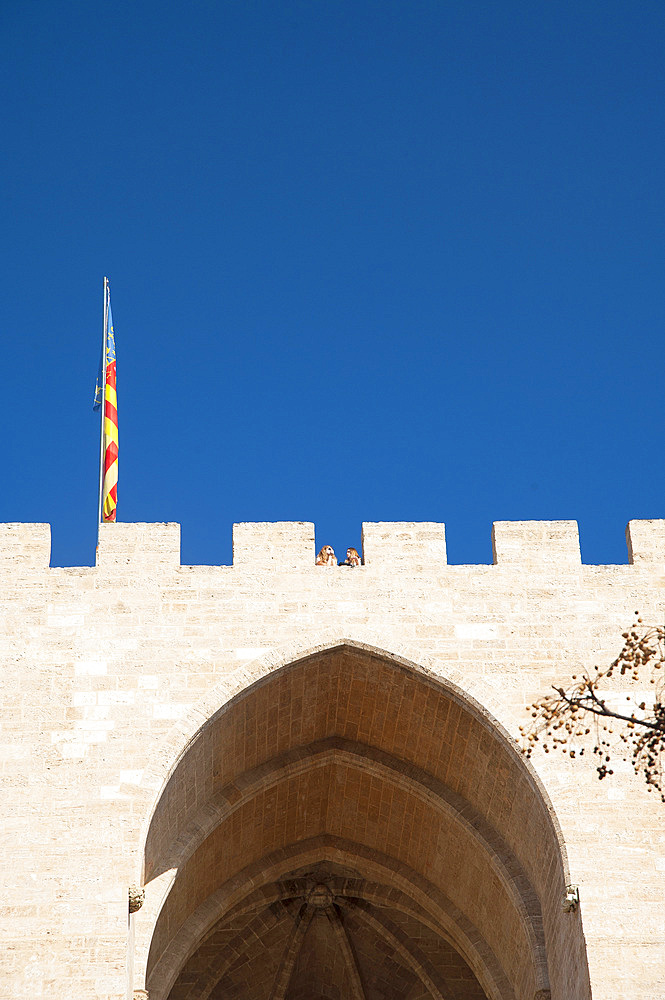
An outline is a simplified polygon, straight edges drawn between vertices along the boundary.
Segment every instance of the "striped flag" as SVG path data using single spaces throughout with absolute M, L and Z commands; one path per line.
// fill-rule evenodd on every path
M 103 476 L 100 470 L 101 490 L 100 510 L 102 523 L 115 522 L 116 518 L 118 469 L 118 431 L 116 381 L 116 351 L 108 282 L 105 281 L 105 315 L 104 338 L 102 353 L 94 400 L 94 409 L 99 410 L 103 403 L 104 408 L 103 415 L 101 450 L 101 460 L 103 464 Z

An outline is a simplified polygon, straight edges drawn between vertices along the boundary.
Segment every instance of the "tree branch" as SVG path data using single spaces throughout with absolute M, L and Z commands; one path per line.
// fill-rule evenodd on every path
M 634 716 L 628 716 L 608 708 L 605 701 L 598 699 L 594 692 L 590 689 L 588 693 L 599 708 L 593 707 L 585 701 L 587 695 L 577 697 L 567 695 L 564 689 L 552 687 L 572 709 L 573 705 L 583 711 L 600 716 L 613 718 L 657 731 L 660 731 L 662 727 L 659 724 L 650 722 L 644 719 L 640 719 Z

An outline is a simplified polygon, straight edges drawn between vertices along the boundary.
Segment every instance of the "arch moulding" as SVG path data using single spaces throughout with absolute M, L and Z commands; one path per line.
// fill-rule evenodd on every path
M 503 724 L 485 706 L 497 707 L 497 693 L 477 674 L 471 677 L 431 658 L 419 657 L 417 649 L 404 647 L 389 652 L 375 644 L 337 635 L 329 635 L 315 643 L 301 640 L 266 652 L 263 656 L 242 665 L 217 683 L 171 730 L 167 737 L 155 745 L 142 782 L 146 811 L 141 833 L 140 856 L 142 869 L 136 880 L 146 885 L 146 902 L 135 928 L 135 985 L 143 987 L 148 976 L 150 948 L 158 921 L 173 923 L 174 917 L 162 917 L 169 905 L 173 909 L 171 892 L 176 883 L 177 869 L 167 870 L 153 865 L 155 829 L 156 818 L 170 795 L 178 795 L 177 786 L 187 761 L 200 757 L 202 744 L 224 730 L 226 721 L 250 696 L 255 698 L 262 689 L 299 668 L 305 669 L 308 662 L 321 662 L 336 655 L 371 663 L 391 675 L 418 680 L 417 689 L 438 692 L 479 728 L 487 742 L 507 762 L 534 800 L 539 802 L 540 823 L 549 827 L 550 841 L 558 859 L 559 879 L 564 885 L 570 880 L 565 846 L 559 823 L 543 783 L 531 764 L 523 758 L 506 727 L 516 728 L 509 706 L 498 705 Z M 199 941 L 219 917 L 218 909 L 197 903 L 191 917 L 198 926 Z M 191 854 L 214 833 L 216 819 L 203 798 L 201 816 L 208 807 L 209 833 L 204 824 L 190 817 L 190 824 L 200 827 L 198 842 L 192 841 Z M 539 992 L 550 988 L 545 957 L 533 960 L 536 967 L 534 985 Z M 171 855 L 183 871 L 194 864 L 186 853 Z M 466 827 L 480 829 L 482 818 L 474 819 L 474 809 L 469 805 Z M 531 906 L 536 936 L 540 933 L 539 902 Z M 201 924 L 200 913 L 210 911 L 208 929 Z M 504 831 L 498 828 L 497 839 L 499 857 Z M 217 897 L 224 898 L 223 882 L 218 883 Z M 525 898 L 529 897 L 528 878 L 524 878 Z M 463 802 L 457 813 L 462 818 L 465 811 Z M 530 904 L 522 907 L 522 919 Z M 372 926 L 371 914 L 364 922 Z M 551 900 L 541 900 L 542 904 L 551 905 Z M 171 975 L 163 983 L 175 981 Z

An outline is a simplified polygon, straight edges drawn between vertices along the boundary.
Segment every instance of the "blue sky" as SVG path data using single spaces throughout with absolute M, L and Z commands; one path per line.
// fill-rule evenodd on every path
M 318 544 L 359 545 L 362 520 L 445 520 L 450 562 L 490 562 L 492 520 L 571 517 L 579 521 L 585 562 L 625 562 L 623 528 L 630 518 L 665 516 L 662 457 L 665 188 L 665 6 L 660 2 L 497 2 L 408 0 L 77 3 L 6 0 L 0 7 L 2 121 L 0 314 L 2 353 L 3 468 L 0 521 L 51 521 L 54 566 L 94 562 L 99 425 L 91 406 L 101 339 L 102 277 L 110 279 L 116 336 L 120 435 L 118 520 L 181 521 L 183 563 L 229 563 L 233 521 L 304 519 L 316 522 Z

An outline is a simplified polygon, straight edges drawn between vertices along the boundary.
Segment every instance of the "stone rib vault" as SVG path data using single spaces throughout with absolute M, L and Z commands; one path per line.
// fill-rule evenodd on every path
M 443 524 L 364 524 L 362 567 L 315 567 L 313 525 L 304 522 L 235 525 L 233 567 L 180 566 L 178 525 L 103 524 L 96 568 L 49 569 L 50 532 L 47 525 L 0 525 L 2 597 L 2 936 L 0 999 L 31 1000 L 38 997 L 119 1000 L 347 1000 L 655 1000 L 665 997 L 665 813 L 627 767 L 602 784 L 592 769 L 558 756 L 524 760 L 514 742 L 528 701 L 575 670 L 612 660 L 636 608 L 647 621 L 662 621 L 665 598 L 665 521 L 636 521 L 628 525 L 628 565 L 583 566 L 575 522 L 500 522 L 493 530 L 494 565 L 448 566 Z M 568 885 L 579 886 L 580 906 L 568 912 L 562 905 Z

